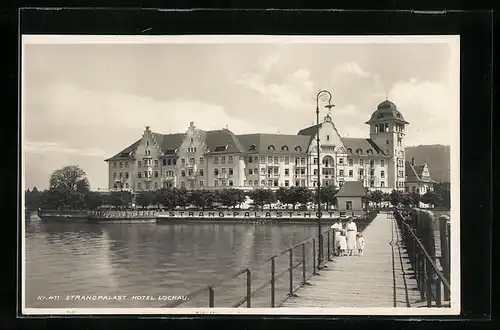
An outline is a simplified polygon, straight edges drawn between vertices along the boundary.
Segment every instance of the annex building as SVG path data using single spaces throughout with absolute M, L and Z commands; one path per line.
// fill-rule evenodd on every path
M 134 191 L 158 189 L 164 187 L 183 187 L 187 189 L 210 189 L 224 187 L 251 189 L 255 187 L 264 188 L 274 188 L 296 186 L 317 187 L 317 165 L 320 161 L 321 185 L 335 185 L 340 188 L 346 181 L 360 181 L 364 187 L 386 191 L 396 189 L 402 191 L 409 190 L 405 184 L 408 170 L 415 169 L 414 165 L 405 161 L 405 128 L 408 123 L 393 102 L 388 100 L 381 102 L 366 123 L 369 127 L 369 136 L 365 138 L 348 138 L 340 136 L 329 114 L 325 116 L 319 128 L 320 150 L 320 158 L 317 157 L 316 140 L 317 125 L 302 129 L 296 135 L 259 133 L 238 135 L 227 129 L 204 131 L 191 122 L 186 132 L 174 134 L 162 134 L 151 131 L 148 125 L 141 138 L 105 161 L 109 164 L 109 190 L 128 189 Z M 412 170 L 412 190 L 422 186 L 422 177 Z

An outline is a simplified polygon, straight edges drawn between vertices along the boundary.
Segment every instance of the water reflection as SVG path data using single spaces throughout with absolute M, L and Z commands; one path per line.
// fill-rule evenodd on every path
M 316 234 L 316 226 L 304 225 L 208 224 L 174 224 L 170 225 L 136 224 L 35 223 L 26 225 L 26 307 L 46 307 L 51 308 L 74 307 L 160 307 L 165 305 L 165 301 L 85 301 L 65 300 L 65 295 L 184 295 L 239 269 L 259 264 L 264 259 L 300 241 Z M 245 293 L 245 277 L 243 276 L 217 290 L 216 297 L 217 305 L 230 305 Z M 269 264 L 252 269 L 252 285 L 255 289 L 259 283 L 269 279 Z M 185 306 L 206 306 L 208 299 L 204 296 L 190 302 Z M 288 256 L 281 256 L 276 263 L 278 271 L 288 266 Z M 44 301 L 36 300 L 39 295 L 60 295 L 60 300 Z M 263 304 L 269 304 L 268 293 L 263 295 Z M 294 256 L 294 260 L 300 260 L 299 250 Z M 287 278 L 283 278 L 283 286 L 286 292 Z

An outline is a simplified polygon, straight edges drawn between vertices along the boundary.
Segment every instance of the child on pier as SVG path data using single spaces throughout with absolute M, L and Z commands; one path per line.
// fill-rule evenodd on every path
M 339 252 L 339 256 L 344 256 L 346 255 L 347 245 L 347 241 L 346 234 L 345 230 L 341 232 L 339 238 L 339 248 L 338 246 Z
M 357 236 L 357 243 L 358 255 L 363 255 L 363 251 L 365 242 L 365 240 L 362 234 L 360 233 L 358 233 Z

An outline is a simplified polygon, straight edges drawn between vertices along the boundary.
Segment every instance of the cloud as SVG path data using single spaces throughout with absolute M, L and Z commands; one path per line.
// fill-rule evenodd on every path
M 72 148 L 56 142 L 27 141 L 24 141 L 24 151 L 31 153 L 46 154 L 57 154 L 74 155 L 94 157 L 105 157 L 106 153 L 104 150 L 97 148 L 83 148 L 85 149 Z
M 365 78 L 370 77 L 372 74 L 363 70 L 358 63 L 354 62 L 350 62 L 338 67 L 338 71 L 346 73 L 350 73 L 353 74 L 358 75 Z

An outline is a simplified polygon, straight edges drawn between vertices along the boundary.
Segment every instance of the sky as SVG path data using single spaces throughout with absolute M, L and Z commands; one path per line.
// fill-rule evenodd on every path
M 199 129 L 209 130 L 227 127 L 236 134 L 253 133 L 272 133 L 295 134 L 301 129 L 315 123 L 316 93 L 323 88 L 332 93 L 332 119 L 341 135 L 349 137 L 368 137 L 369 127 L 365 123 L 380 102 L 387 98 L 395 103 L 410 124 L 407 128 L 406 145 L 438 144 L 449 145 L 454 125 L 459 111 L 458 102 L 451 102 L 450 97 L 458 93 L 458 85 L 451 77 L 460 69 L 452 65 L 460 49 L 445 42 L 434 43 L 397 42 L 344 42 L 338 38 L 331 42 L 312 43 L 307 41 L 246 42 L 243 38 L 237 43 L 227 41 L 196 43 L 76 43 L 28 43 L 24 44 L 21 112 L 24 125 L 25 188 L 46 189 L 51 172 L 66 165 L 77 164 L 86 172 L 92 189 L 107 189 L 108 175 L 107 165 L 104 161 L 140 138 L 146 126 L 159 133 L 185 132 L 192 120 Z

